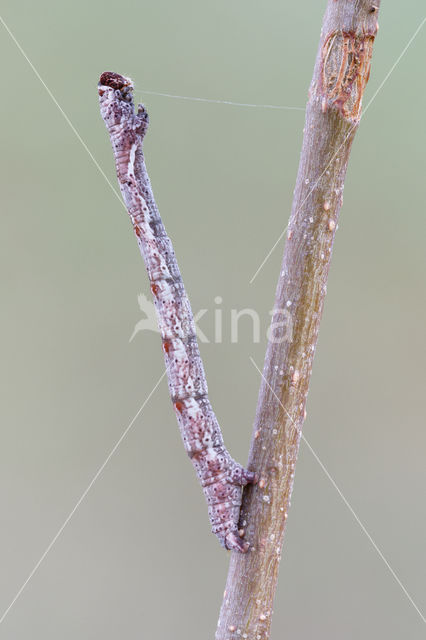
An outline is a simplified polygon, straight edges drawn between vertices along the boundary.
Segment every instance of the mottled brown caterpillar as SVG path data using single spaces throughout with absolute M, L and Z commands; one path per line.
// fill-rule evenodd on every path
M 225 447 L 219 425 L 208 399 L 206 379 L 196 337 L 192 312 L 175 257 L 171 242 L 167 235 L 155 202 L 143 155 L 142 144 L 148 125 L 148 115 L 142 104 L 134 111 L 131 80 L 113 72 L 106 72 L 101 75 L 98 87 L 101 114 L 111 138 L 119 184 L 147 270 L 156 309 L 163 345 L 169 388 L 185 448 L 195 468 L 207 500 L 212 530 L 227 549 L 247 552 L 249 545 L 239 534 L 238 526 L 243 486 L 255 481 L 255 473 L 247 470 L 233 460 Z

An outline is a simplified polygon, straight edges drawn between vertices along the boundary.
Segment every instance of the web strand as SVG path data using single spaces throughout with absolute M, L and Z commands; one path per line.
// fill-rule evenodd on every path
M 197 102 L 201 102 L 215 104 L 221 104 L 240 107 L 267 109 L 277 110 L 300 111 L 305 111 L 304 107 L 280 105 L 247 103 L 237 102 L 227 100 L 211 99 L 202 97 L 186 96 L 148 90 L 135 90 L 134 93 L 141 95 L 150 95 Z

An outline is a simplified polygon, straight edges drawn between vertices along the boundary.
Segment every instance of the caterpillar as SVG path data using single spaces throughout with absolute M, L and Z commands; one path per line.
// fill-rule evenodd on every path
M 193 464 L 207 501 L 212 530 L 225 548 L 245 553 L 249 547 L 238 528 L 243 486 L 256 482 L 256 474 L 244 468 L 232 458 L 225 447 L 220 427 L 210 404 L 206 379 L 197 341 L 192 312 L 175 256 L 171 241 L 167 235 L 155 201 L 145 163 L 142 145 L 150 120 L 144 106 L 139 104 L 136 114 L 133 102 L 133 85 L 131 79 L 112 72 L 105 72 L 101 75 L 98 87 L 101 115 L 106 125 L 112 145 L 119 185 L 147 271 L 154 300 L 162 342 L 170 394 L 185 449 Z

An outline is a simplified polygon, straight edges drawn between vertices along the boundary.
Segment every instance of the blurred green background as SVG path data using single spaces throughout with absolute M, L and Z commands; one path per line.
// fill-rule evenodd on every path
M 326 2 L 180 1 L 65 2 L 2 2 L 3 18 L 115 188 L 116 184 L 111 147 L 99 114 L 96 86 L 101 71 L 112 70 L 132 76 L 152 120 L 145 147 L 148 166 L 162 216 L 174 244 L 194 309 L 209 309 L 199 325 L 212 341 L 202 346 L 212 399 L 231 453 L 245 463 L 260 380 L 248 357 L 262 364 L 266 341 L 253 345 L 250 323 L 242 321 L 238 344 L 231 344 L 228 320 L 231 309 L 255 308 L 266 326 L 281 262 L 282 241 L 251 286 L 249 280 L 287 223 L 299 157 L 304 112 L 256 109 L 143 95 L 143 90 L 242 102 L 304 107 Z M 129 343 L 134 326 L 142 317 L 136 294 L 149 293 L 146 275 L 125 211 L 4 27 L 0 25 L 4 91 L 1 106 L 2 179 L 1 256 L 2 300 L 1 331 L 0 564 L 0 616 L 5 611 L 163 372 L 159 336 L 142 331 Z M 424 81 L 426 26 L 418 35 L 367 111 L 352 151 L 304 429 L 306 437 L 421 610 L 426 611 L 424 358 L 426 344 L 424 162 L 426 89 Z M 0 626 L 0 639 L 21 640 L 144 638 L 190 640 L 213 637 L 229 559 L 209 531 L 206 505 L 182 446 L 164 379 Z M 307 448 L 302 442 L 275 606 L 272 637 L 298 639 L 425 638 L 425 625 Z M 366 105 L 425 16 L 424 1 L 383 0 Z M 213 343 L 214 297 L 223 297 L 224 343 Z

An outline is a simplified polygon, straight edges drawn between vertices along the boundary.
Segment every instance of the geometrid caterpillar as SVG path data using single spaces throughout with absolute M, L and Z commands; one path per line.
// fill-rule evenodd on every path
M 132 93 L 133 87 L 131 80 L 113 72 L 106 72 L 101 75 L 98 87 L 101 113 L 111 139 L 119 184 L 147 270 L 156 308 L 163 345 L 170 393 L 185 448 L 193 463 L 207 500 L 212 530 L 227 549 L 246 552 L 249 546 L 239 535 L 238 526 L 243 486 L 256 481 L 255 473 L 247 470 L 233 460 L 224 445 L 220 428 L 207 396 L 207 384 L 196 338 L 193 316 L 178 267 L 171 242 L 166 233 L 155 202 L 145 164 L 142 148 L 142 142 L 148 126 L 148 114 L 140 104 L 135 115 Z

